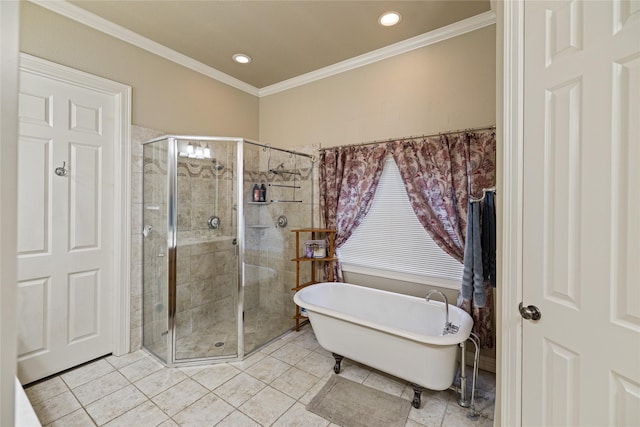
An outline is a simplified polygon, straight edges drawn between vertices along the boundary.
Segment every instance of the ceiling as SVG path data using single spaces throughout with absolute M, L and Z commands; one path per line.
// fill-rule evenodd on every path
M 81 0 L 70 3 L 257 88 L 263 88 L 431 31 L 490 10 L 489 0 L 359 1 L 223 1 L 218 0 L 182 1 L 168 0 L 114 1 Z M 377 22 L 379 15 L 390 10 L 400 12 L 402 19 L 395 27 L 382 27 Z M 245 53 L 253 59 L 249 64 L 236 64 L 231 57 L 237 53 Z

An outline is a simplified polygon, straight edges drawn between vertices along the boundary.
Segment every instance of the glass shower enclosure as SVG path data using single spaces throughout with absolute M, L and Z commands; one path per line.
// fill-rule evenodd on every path
M 313 156 L 275 148 L 241 138 L 186 136 L 167 136 L 144 143 L 143 152 L 143 347 L 169 366 L 187 363 L 239 360 L 293 328 L 294 304 L 292 300 L 296 266 L 289 261 L 296 255 L 291 229 L 313 225 Z

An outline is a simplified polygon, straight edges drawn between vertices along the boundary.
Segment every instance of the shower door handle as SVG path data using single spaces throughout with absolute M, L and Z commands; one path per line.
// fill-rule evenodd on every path
M 524 307 L 522 302 L 520 302 L 519 307 L 519 311 L 522 317 L 526 320 L 532 320 L 536 321 L 540 319 L 541 317 L 541 313 L 539 309 L 535 306 L 534 305 L 530 305 L 526 307 Z

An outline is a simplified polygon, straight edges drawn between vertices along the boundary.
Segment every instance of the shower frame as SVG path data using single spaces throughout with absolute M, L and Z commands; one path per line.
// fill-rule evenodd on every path
M 167 141 L 167 280 L 168 301 L 167 308 L 167 332 L 166 359 L 161 361 L 168 367 L 194 365 L 198 364 L 241 360 L 277 339 L 276 337 L 253 349 L 249 354 L 245 354 L 244 330 L 245 274 L 245 235 L 246 230 L 244 206 L 244 143 L 260 147 L 264 150 L 274 150 L 309 158 L 311 162 L 315 163 L 315 156 L 308 154 L 275 147 L 244 138 L 236 137 L 181 135 L 165 135 L 145 142 L 144 145 Z M 178 181 L 177 177 L 178 161 L 178 143 L 181 140 L 203 142 L 221 142 L 235 145 L 236 153 L 235 169 L 236 215 L 237 291 L 237 351 L 235 356 L 214 356 L 194 358 L 186 360 L 176 360 L 176 344 L 177 276 L 177 213 Z M 143 337 L 143 349 L 157 357 L 161 357 L 145 347 Z M 310 219 L 313 227 L 313 214 Z M 313 207 L 313 192 L 311 197 Z

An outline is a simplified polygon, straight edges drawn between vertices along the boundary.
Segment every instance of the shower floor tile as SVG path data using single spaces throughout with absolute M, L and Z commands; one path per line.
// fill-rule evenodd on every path
M 306 425 L 334 427 L 329 421 L 307 411 L 305 407 L 331 377 L 334 362 L 330 353 L 318 346 L 311 327 L 307 324 L 298 332 L 290 332 L 243 361 L 200 366 L 173 368 L 165 368 L 144 351 L 137 351 L 121 357 L 110 356 L 29 386 L 25 390 L 44 426 L 82 427 L 91 426 L 150 426 L 169 427 L 193 425 L 224 426 L 271 426 Z M 475 422 L 466 418 L 468 410 L 457 405 L 458 396 L 450 390 L 439 392 L 423 391 L 421 409 L 411 408 L 406 427 L 456 426 L 473 427 L 493 425 L 495 393 L 495 374 L 480 371 L 476 404 L 480 417 Z M 342 376 L 409 400 L 413 398 L 413 390 L 406 382 L 346 359 L 343 363 Z M 93 385 L 106 387 L 95 401 L 90 391 Z
M 208 357 L 235 356 L 237 351 L 237 325 L 232 322 L 219 322 L 205 329 L 199 329 L 193 330 L 188 334 L 180 329 L 176 341 L 176 346 L 179 350 L 175 353 L 178 360 L 194 359 Z M 277 337 L 292 327 L 292 320 L 290 316 L 266 312 L 257 309 L 247 311 L 245 317 L 245 331 L 244 344 L 245 352 L 251 352 L 261 344 Z M 301 342 L 302 346 L 312 346 L 313 344 Z M 314 348 L 308 348 L 309 352 Z

